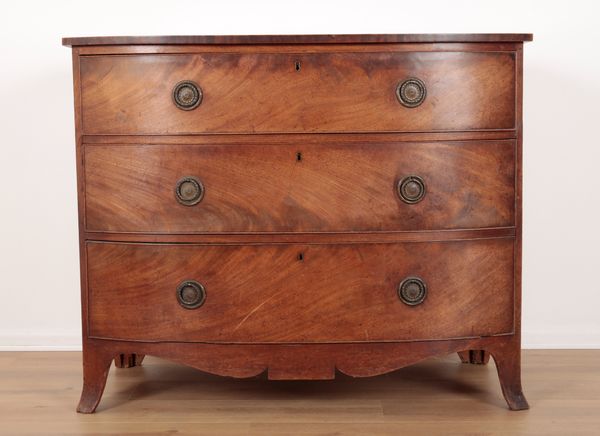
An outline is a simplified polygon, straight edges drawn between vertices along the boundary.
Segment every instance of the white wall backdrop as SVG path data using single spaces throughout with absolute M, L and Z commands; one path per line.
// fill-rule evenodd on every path
M 525 347 L 600 348 L 600 144 L 598 129 L 600 122 L 600 33 L 597 21 L 600 9 L 593 1 L 544 1 L 506 0 L 502 2 L 429 0 L 413 1 L 256 1 L 154 1 L 34 1 L 23 0 L 4 3 L 0 8 L 0 138 L 0 349 L 77 349 L 80 345 L 80 327 L 75 164 L 70 50 L 61 46 L 61 36 L 194 34 L 375 33 L 533 32 L 535 41 L 525 48 L 524 139 L 524 198 L 523 339 Z

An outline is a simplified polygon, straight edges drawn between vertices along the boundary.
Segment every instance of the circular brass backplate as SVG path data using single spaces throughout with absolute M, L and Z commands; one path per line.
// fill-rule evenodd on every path
M 193 81 L 185 80 L 187 81 L 182 81 L 176 84 L 173 90 L 173 101 L 178 108 L 184 110 L 192 110 L 199 106 L 203 97 L 202 89 Z
M 200 202 L 203 198 L 205 189 L 202 183 L 198 178 L 191 176 L 185 176 L 178 180 L 175 187 L 175 195 L 178 202 L 187 206 L 192 206 Z
M 401 301 L 407 305 L 414 306 L 422 303 L 425 299 L 427 295 L 427 287 L 425 283 L 421 278 L 417 277 L 408 277 L 399 284 L 398 289 L 398 295 Z
M 414 175 L 409 175 L 398 182 L 397 187 L 397 192 L 401 200 L 408 204 L 412 204 L 417 203 L 423 199 L 425 195 L 426 191 L 426 187 L 424 181 L 420 176 Z
M 427 93 L 424 82 L 417 78 L 409 78 L 398 84 L 396 91 L 396 95 L 400 103 L 406 107 L 413 108 L 422 104 L 426 97 Z
M 206 299 L 206 292 L 204 286 L 195 280 L 187 280 L 178 285 L 176 294 L 178 302 L 181 306 L 187 309 L 195 309 L 203 305 Z

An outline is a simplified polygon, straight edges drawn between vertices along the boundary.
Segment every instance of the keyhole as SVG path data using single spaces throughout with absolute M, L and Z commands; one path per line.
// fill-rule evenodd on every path
M 301 251 L 299 254 L 298 252 L 297 259 L 299 261 L 303 261 L 304 259 L 304 255 Z
M 301 64 L 299 60 L 296 60 L 295 63 L 295 69 L 297 72 L 300 71 L 301 67 Z
M 302 160 L 302 154 L 301 152 L 297 152 L 296 157 L 297 162 L 301 162 Z

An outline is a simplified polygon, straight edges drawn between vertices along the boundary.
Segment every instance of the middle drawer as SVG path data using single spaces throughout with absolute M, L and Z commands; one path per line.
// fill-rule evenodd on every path
M 389 143 L 304 145 L 85 145 L 85 186 L 86 230 L 103 232 L 196 233 L 393 231 L 513 226 L 514 222 L 515 144 L 513 140 L 475 142 Z

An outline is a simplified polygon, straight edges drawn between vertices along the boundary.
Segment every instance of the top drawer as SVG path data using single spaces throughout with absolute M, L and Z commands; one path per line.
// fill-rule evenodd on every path
M 80 61 L 83 134 L 164 134 L 328 132 L 403 132 L 490 129 L 513 129 L 515 124 L 515 57 L 513 52 L 402 52 L 354 53 L 225 53 L 81 56 Z M 174 86 L 183 81 L 194 81 L 200 88 L 201 103 L 193 110 L 182 110 L 176 106 L 173 96 Z M 420 79 L 418 83 L 404 89 L 406 99 L 419 98 L 420 84 L 425 88 L 424 100 L 416 108 L 401 104 L 399 85 L 409 78 Z

